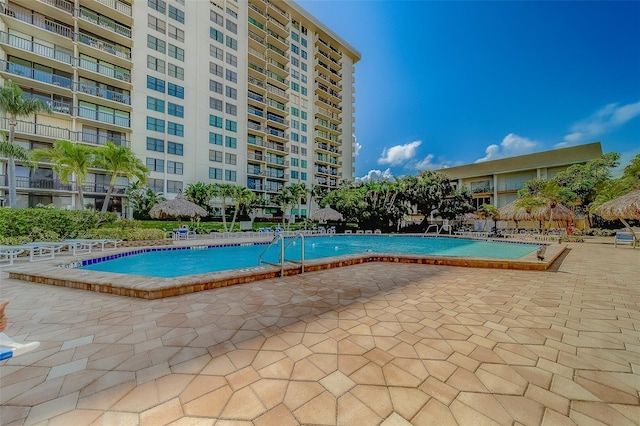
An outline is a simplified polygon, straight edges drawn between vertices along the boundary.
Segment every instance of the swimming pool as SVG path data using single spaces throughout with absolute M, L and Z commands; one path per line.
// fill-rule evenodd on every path
M 497 259 L 518 259 L 537 250 L 539 244 L 513 243 L 440 237 L 397 236 L 379 235 L 370 236 L 353 235 L 349 236 L 335 235 L 333 236 L 317 236 L 305 238 L 305 260 L 310 260 L 371 253 L 400 254 L 413 255 Z M 266 249 L 268 243 L 244 243 L 225 246 L 207 246 L 163 248 L 140 250 L 132 254 L 128 253 L 83 261 L 79 269 L 154 277 L 172 278 L 206 273 L 257 267 L 260 254 Z M 285 253 L 285 259 L 291 261 L 301 261 L 301 240 L 285 239 L 285 245 L 291 242 Z M 277 264 L 280 248 L 273 246 L 264 254 L 263 260 Z

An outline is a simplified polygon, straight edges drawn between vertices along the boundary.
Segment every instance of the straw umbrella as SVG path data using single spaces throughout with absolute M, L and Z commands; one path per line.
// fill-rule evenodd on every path
M 311 219 L 317 221 L 344 221 L 343 215 L 339 212 L 335 210 L 328 205 L 323 208 L 318 210 L 312 214 Z
M 635 233 L 631 227 L 625 219 L 640 219 L 640 189 L 636 189 L 628 194 L 618 197 L 603 204 L 595 209 L 595 213 L 604 218 L 609 220 L 618 219 L 635 235 Z M 636 234 L 636 240 L 639 238 Z
M 523 207 L 519 207 L 516 205 L 517 201 L 508 204 L 499 209 L 499 218 L 502 220 L 512 220 L 516 222 L 516 227 L 518 227 L 518 221 L 529 221 L 536 220 L 540 222 L 553 219 L 555 220 L 570 221 L 573 217 L 573 212 L 568 208 L 562 204 L 558 204 L 554 207 L 545 206 L 529 210 Z
M 207 211 L 196 204 L 186 199 L 182 193 L 180 193 L 172 200 L 163 201 L 155 205 L 150 209 L 149 214 L 153 218 L 158 218 L 162 219 L 171 218 L 190 218 L 207 216 Z

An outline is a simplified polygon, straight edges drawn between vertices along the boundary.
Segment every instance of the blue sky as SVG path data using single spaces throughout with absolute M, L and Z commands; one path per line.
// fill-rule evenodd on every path
M 356 135 L 359 151 L 356 160 L 356 178 L 368 177 L 413 175 L 424 169 L 434 169 L 596 141 L 602 141 L 603 152 L 621 152 L 623 165 L 640 151 L 640 1 L 594 2 L 451 1 L 441 2 L 409 0 L 298 0 L 299 4 L 359 51 L 363 57 L 356 65 Z

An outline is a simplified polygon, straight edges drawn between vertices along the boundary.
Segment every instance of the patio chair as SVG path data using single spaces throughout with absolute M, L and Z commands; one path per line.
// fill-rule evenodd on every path
M 19 246 L 0 246 L 0 266 L 8 266 L 13 265 L 13 262 L 19 255 L 25 251 L 23 247 Z
M 614 247 L 617 247 L 618 244 L 630 244 L 634 249 L 636 245 L 636 241 L 635 234 L 631 232 L 625 231 L 617 231 L 615 236 L 614 239 Z
M 25 343 L 20 343 L 16 342 L 4 333 L 0 333 L 0 361 L 4 360 L 24 354 L 37 348 L 40 343 L 36 341 Z

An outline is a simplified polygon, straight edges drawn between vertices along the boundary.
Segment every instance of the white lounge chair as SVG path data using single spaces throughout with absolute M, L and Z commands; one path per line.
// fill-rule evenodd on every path
M 40 343 L 36 341 L 25 343 L 20 343 L 16 342 L 4 333 L 0 333 L 0 361 L 4 360 L 24 354 L 37 348 Z
M 56 253 L 60 253 L 66 244 L 58 242 L 28 242 L 30 243 L 25 243 L 21 246 L 27 251 L 29 251 L 29 257 L 31 262 L 40 260 L 53 259 Z
M 8 266 L 13 265 L 14 260 L 22 253 L 26 250 L 22 246 L 0 246 L 0 266 Z
M 617 247 L 618 244 L 630 244 L 634 249 L 636 245 L 636 241 L 635 234 L 631 232 L 625 231 L 618 231 L 615 236 L 614 239 L 614 247 Z

